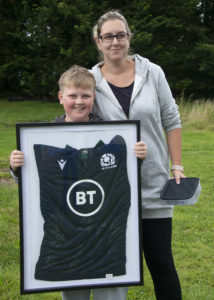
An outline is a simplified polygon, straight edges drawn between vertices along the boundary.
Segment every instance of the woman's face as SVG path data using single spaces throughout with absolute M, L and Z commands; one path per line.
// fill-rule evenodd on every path
M 105 42 L 105 40 L 100 39 L 102 38 L 97 38 L 96 41 L 99 50 L 103 53 L 104 57 L 104 60 L 115 61 L 115 62 L 124 59 L 127 55 L 128 50 L 130 45 L 130 38 L 127 34 L 127 38 L 126 38 L 122 40 L 118 40 L 115 36 L 112 41 Z M 105 21 L 101 28 L 100 37 L 104 37 L 107 35 L 116 35 L 120 33 L 123 35 L 128 33 L 127 32 L 126 27 L 122 20 L 117 19 Z

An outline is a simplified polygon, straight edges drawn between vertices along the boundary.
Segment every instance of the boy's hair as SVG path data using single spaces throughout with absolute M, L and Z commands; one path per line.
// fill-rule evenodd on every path
M 95 91 L 96 84 L 94 76 L 85 68 L 77 65 L 73 65 L 61 75 L 58 82 L 59 86 L 59 88 L 61 91 L 66 87 L 73 87 L 77 88 L 90 89 L 94 91 Z

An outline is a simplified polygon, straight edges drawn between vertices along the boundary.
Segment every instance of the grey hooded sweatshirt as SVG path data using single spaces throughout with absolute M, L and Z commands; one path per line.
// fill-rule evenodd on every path
M 165 218 L 172 217 L 173 211 L 173 207 L 160 200 L 160 194 L 163 187 L 170 175 L 169 166 L 169 154 L 164 132 L 166 133 L 174 129 L 181 127 L 180 117 L 177 106 L 171 92 L 163 71 L 159 66 L 138 55 L 130 57 L 135 61 L 135 75 L 134 86 L 130 104 L 129 117 L 130 120 L 140 120 L 141 126 L 141 140 L 147 144 L 148 150 L 147 156 L 141 167 L 141 178 L 142 218 Z M 91 71 L 96 80 L 96 99 L 94 107 L 94 112 L 100 116 L 103 120 L 128 120 L 128 119 L 106 80 L 102 75 L 100 67 L 104 63 L 99 63 L 93 67 Z

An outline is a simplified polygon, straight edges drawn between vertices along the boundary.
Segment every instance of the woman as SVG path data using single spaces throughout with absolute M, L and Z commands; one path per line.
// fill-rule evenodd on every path
M 160 193 L 169 176 L 169 154 L 172 162 L 172 174 L 178 185 L 180 182 L 180 178 L 184 177 L 181 162 L 181 125 L 179 113 L 162 69 L 145 58 L 138 55 L 129 56 L 128 51 L 130 46 L 131 34 L 128 24 L 124 17 L 118 11 L 112 11 L 102 15 L 94 29 L 94 39 L 99 51 L 103 57 L 103 61 L 92 68 L 92 72 L 96 80 L 96 96 L 95 111 L 103 120 L 116 120 L 137 119 L 141 120 L 141 140 L 145 141 L 148 147 L 147 157 L 142 165 L 142 217 L 143 239 L 143 248 L 145 259 L 153 280 L 157 299 L 168 300 L 178 300 L 182 299 L 179 279 L 174 265 L 171 247 L 171 238 L 173 207 L 160 200 Z M 165 139 L 164 130 L 166 134 L 167 143 Z

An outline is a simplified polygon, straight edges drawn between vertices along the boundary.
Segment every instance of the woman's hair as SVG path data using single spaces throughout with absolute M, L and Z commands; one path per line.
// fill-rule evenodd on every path
M 85 68 L 77 65 L 74 65 L 71 67 L 63 73 L 60 77 L 58 82 L 59 86 L 59 88 L 61 91 L 66 87 L 70 88 L 71 87 L 87 89 L 91 89 L 91 90 L 95 91 L 96 84 L 94 76 Z
M 118 19 L 122 21 L 125 24 L 126 28 L 128 34 L 131 35 L 131 32 L 127 22 L 124 16 L 117 10 L 113 10 L 106 13 L 99 18 L 97 24 L 94 26 L 93 31 L 93 37 L 95 38 L 99 38 L 101 31 L 102 26 L 106 21 Z

